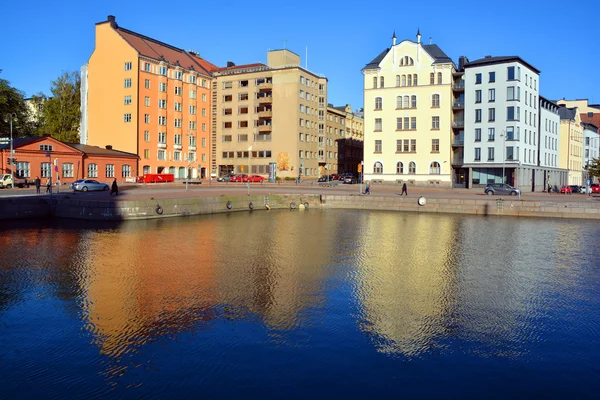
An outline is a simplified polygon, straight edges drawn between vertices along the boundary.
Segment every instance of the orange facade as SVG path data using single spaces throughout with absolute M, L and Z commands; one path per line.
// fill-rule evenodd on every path
M 63 143 L 50 137 L 43 137 L 15 139 L 14 147 L 14 157 L 17 163 L 14 168 L 15 177 L 33 180 L 37 177 L 44 178 L 50 177 L 50 172 L 54 181 L 59 177 L 62 184 L 67 184 L 79 179 L 88 178 L 97 180 L 101 182 L 110 183 L 115 177 L 120 183 L 137 176 L 137 155 L 122 152 L 115 150 L 83 145 Z M 0 149 L 0 173 L 10 174 L 11 168 L 8 162 L 10 151 L 8 145 L 3 145 Z
M 82 136 L 87 144 L 103 147 L 108 145 L 139 155 L 138 173 L 173 173 L 176 178 L 195 177 L 209 177 L 211 161 L 210 131 L 211 97 L 211 78 L 208 68 L 217 68 L 196 55 L 117 26 L 114 16 L 109 16 L 107 21 L 96 24 L 96 45 L 87 67 L 87 108 L 83 116 L 87 121 L 87 131 Z

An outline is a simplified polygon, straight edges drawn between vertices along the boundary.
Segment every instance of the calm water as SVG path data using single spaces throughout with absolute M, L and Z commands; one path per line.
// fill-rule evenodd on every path
M 3 398 L 235 398 L 397 398 L 402 397 L 593 398 L 600 390 L 600 225 L 596 222 L 447 216 L 355 211 L 256 212 L 173 220 L 156 220 L 105 226 L 73 222 L 51 225 L 29 222 L 3 224 L 0 239 L 0 383 Z

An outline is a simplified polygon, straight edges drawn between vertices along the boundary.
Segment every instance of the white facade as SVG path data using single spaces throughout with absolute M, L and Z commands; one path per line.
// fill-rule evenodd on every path
M 465 64 L 465 136 L 464 166 L 470 168 L 471 186 L 503 182 L 517 186 L 526 191 L 531 190 L 536 186 L 543 187 L 543 182 L 535 182 L 534 170 L 538 167 L 539 80 L 539 72 L 517 57 L 489 57 Z
M 540 103 L 539 107 L 540 111 L 540 145 L 539 147 L 540 167 L 554 168 L 558 168 L 558 164 L 560 125 L 560 118 L 557 105 L 544 99 L 540 99 Z
M 584 133 L 584 145 L 583 164 L 584 168 L 588 165 L 595 159 L 599 158 L 600 146 L 600 136 L 598 132 L 598 128 L 591 124 L 583 123 Z

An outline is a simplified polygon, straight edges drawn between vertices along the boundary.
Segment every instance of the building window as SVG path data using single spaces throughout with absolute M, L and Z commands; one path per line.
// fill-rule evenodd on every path
M 202 102 L 206 102 L 207 100 L 206 94 L 204 92 L 202 95 Z
M 417 97 L 416 95 L 412 95 L 411 98 L 411 108 L 416 108 L 417 106 Z
M 162 92 L 166 92 L 167 90 L 167 84 L 163 82 L 159 83 L 159 91 Z
M 397 117 L 397 125 L 396 130 L 402 130 L 402 117 Z
M 440 95 L 438 94 L 434 94 L 432 97 L 432 107 L 435 108 L 439 108 L 440 106 Z
M 382 108 L 382 98 L 380 97 L 376 97 L 375 100 L 375 109 L 377 110 L 381 110 Z
M 174 145 L 182 145 L 182 135 L 180 134 L 175 134 L 174 137 Z
M 474 151 L 475 152 L 474 156 L 474 160 L 476 161 L 480 161 L 481 157 L 481 149 L 479 148 L 475 148 Z
M 430 85 L 434 85 L 435 83 L 435 75 L 434 73 L 430 73 Z
M 410 103 L 410 99 L 409 96 L 404 96 L 404 108 L 409 108 Z
M 491 83 L 495 82 L 495 73 L 496 72 L 492 71 L 490 72 L 489 73 L 489 82 Z
M 438 72 L 437 75 L 437 84 L 440 85 L 442 84 L 442 78 L 443 76 L 441 72 Z
M 178 118 L 174 119 L 174 127 L 177 128 L 181 128 L 182 126 L 182 120 Z
M 196 99 L 196 91 L 192 89 L 190 89 L 189 94 L 190 99 Z
M 515 68 L 514 66 L 510 66 L 508 67 L 507 68 L 507 72 L 508 80 L 515 80 Z
M 132 86 L 132 82 L 131 78 L 126 78 L 124 81 L 124 88 L 131 88 Z
M 167 120 L 166 116 L 160 116 L 159 115 L 158 120 L 159 125 L 164 126 L 166 126 L 166 122 Z
M 494 149 L 495 148 L 492 147 L 488 148 L 488 161 L 494 161 Z
M 410 151 L 414 153 L 416 152 L 416 139 L 411 139 L 410 142 L 411 147 Z
M 382 151 L 382 140 L 375 140 L 375 153 L 381 153 Z
M 127 178 L 131 176 L 131 169 L 129 165 L 123 165 L 122 168 L 122 178 Z
M 412 86 L 412 75 L 409 74 L 407 77 L 407 82 L 408 86 Z
M 397 162 L 396 167 L 396 174 L 403 174 L 403 163 L 401 162 Z
M 107 164 L 106 167 L 106 178 L 114 178 L 114 165 L 112 164 Z
M 396 140 L 397 148 L 396 147 L 396 152 L 402 152 L 402 141 L 403 140 L 400 139 Z
M 132 96 L 128 95 L 129 96 L 124 96 L 124 105 L 131 105 L 132 103 Z
M 402 107 L 402 96 L 397 96 L 396 99 L 396 107 L 397 109 L 401 109 Z
M 401 86 L 405 87 L 406 85 L 407 87 L 406 79 L 406 75 L 402 75 L 402 82 Z
M 182 112 L 182 103 L 179 102 L 175 102 L 174 105 L 174 111 L 178 112 Z
M 167 134 L 164 132 L 159 132 L 158 135 L 158 143 L 162 144 L 166 144 L 167 140 Z
M 98 176 L 98 168 L 97 164 L 95 164 L 91 163 L 93 164 L 88 164 L 87 175 L 88 178 L 97 178 Z
M 178 86 L 175 86 L 174 89 L 174 94 L 177 96 L 181 96 L 182 94 L 182 87 Z
M 475 102 L 477 103 L 481 103 L 482 101 L 482 91 L 480 90 L 476 90 L 475 93 Z
M 145 114 L 144 117 L 144 122 L 147 124 L 151 123 L 150 122 L 150 116 L 149 114 Z
M 519 120 L 519 107 L 510 106 L 512 107 L 507 107 L 507 121 L 515 121 Z M 517 111 L 516 113 L 514 112 Z
M 41 162 L 41 176 L 45 178 L 46 178 L 50 177 L 52 169 L 52 164 L 47 162 L 43 162 L 42 164 Z
M 383 166 L 381 162 L 376 162 L 374 163 L 373 172 L 375 174 L 383 174 Z
M 149 149 L 144 149 L 144 159 L 149 159 L 150 157 L 150 153 Z
M 373 77 L 373 88 L 377 88 L 377 77 Z
M 435 161 L 430 164 L 429 173 L 431 175 L 437 175 L 441 174 L 441 168 L 439 163 Z
M 382 131 L 382 119 L 380 118 L 376 118 L 375 121 L 375 131 Z
M 409 140 L 407 139 L 404 140 L 403 148 L 403 152 L 409 152 Z
M 124 122 L 127 123 L 131 122 L 132 118 L 132 114 L 128 113 L 124 114 Z
M 158 159 L 159 160 L 166 160 L 166 151 L 164 150 L 158 150 L 158 155 L 157 153 Z
M 417 74 L 414 74 L 413 77 L 413 86 L 417 86 L 418 85 Z
M 478 84 L 481 84 L 482 82 L 482 75 L 481 73 L 477 73 L 476 76 L 476 82 L 474 83 Z
M 434 153 L 439 153 L 439 139 L 432 139 L 432 147 L 431 152 Z
M 150 72 L 151 70 L 151 64 L 149 63 L 145 63 L 144 65 L 144 69 L 146 72 Z
M 174 74 L 174 78 L 178 80 L 182 80 L 183 78 L 183 72 L 181 71 L 175 71 Z
M 488 141 L 493 142 L 491 141 L 495 141 L 495 128 L 488 128 Z
M 145 79 L 145 87 L 146 89 L 150 89 L 150 81 L 149 79 Z
M 414 162 L 410 162 L 409 165 L 409 174 L 416 174 L 416 163 Z
M 192 130 L 196 130 L 196 121 L 189 121 L 189 129 Z
M 159 69 L 159 74 L 165 76 L 167 75 L 167 67 L 163 66 L 160 66 Z
M 396 75 L 396 87 L 400 87 L 401 84 L 400 75 Z
M 132 62 L 125 62 L 124 65 L 124 70 L 127 71 L 131 70 L 132 68 Z
M 480 109 L 476 109 L 475 112 L 475 122 L 481 122 L 482 118 L 482 110 Z
M 74 176 L 74 171 L 73 164 L 71 163 L 64 163 L 62 166 L 62 174 L 63 178 L 73 178 Z
M 173 157 L 174 161 L 181 161 L 181 157 L 182 153 L 179 151 L 174 151 L 173 153 Z
M 495 102 L 495 89 L 489 89 L 488 94 L 488 101 L 491 102 Z
M 490 122 L 494 122 L 495 120 L 495 108 L 489 108 L 488 111 L 488 121 Z
M 158 107 L 161 109 L 166 109 L 167 103 L 168 102 L 164 99 L 159 99 L 158 102 Z
M 438 116 L 433 116 L 432 119 L 432 129 L 435 130 L 439 130 L 440 128 L 440 117 Z
M 475 140 L 476 142 L 480 142 L 481 140 L 481 130 L 482 129 L 479 128 L 475 129 Z
M 382 77 L 384 76 L 380 77 L 380 88 L 384 88 L 385 87 L 384 82 L 384 77 Z

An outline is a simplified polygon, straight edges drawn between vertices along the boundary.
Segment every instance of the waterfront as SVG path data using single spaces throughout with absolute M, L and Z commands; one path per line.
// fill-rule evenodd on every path
M 0 238 L 3 250 L 0 268 L 0 381 L 7 397 L 193 397 L 284 397 L 288 398 L 433 396 L 538 397 L 593 397 L 599 388 L 600 257 L 595 249 L 600 238 L 600 227 L 594 221 L 566 221 L 312 209 L 307 212 L 256 212 L 103 225 L 78 222 L 7 222 Z

